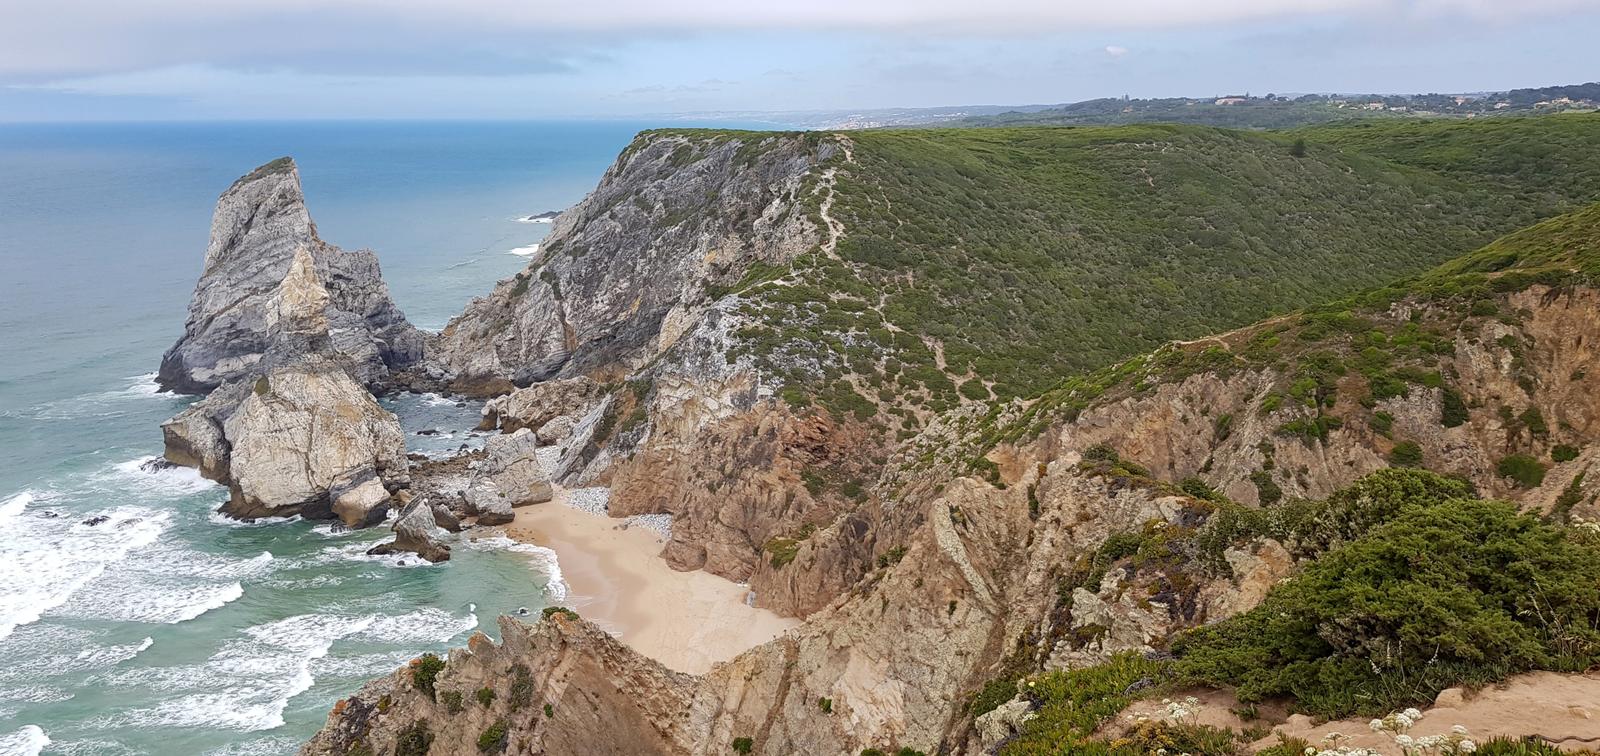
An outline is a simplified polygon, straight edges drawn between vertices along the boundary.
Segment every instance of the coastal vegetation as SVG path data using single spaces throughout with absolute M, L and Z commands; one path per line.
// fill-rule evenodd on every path
M 1600 115 L 1469 122 L 1378 122 L 1302 129 L 1290 134 L 1238 132 L 1191 126 L 875 131 L 849 134 L 854 163 L 836 156 L 831 214 L 844 225 L 835 254 L 804 257 L 790 270 L 757 267 L 734 291 L 752 323 L 736 335 L 792 401 L 894 426 L 915 426 L 910 410 L 940 412 L 965 402 L 1035 396 L 1067 376 L 1081 376 L 1175 339 L 1200 336 L 1300 307 L 1315 306 L 1379 287 L 1485 244 L 1506 231 L 1579 206 L 1600 194 L 1600 160 L 1580 156 L 1600 154 Z M 1320 438 L 1328 422 L 1313 419 L 1291 431 Z M 1319 331 L 1340 329 L 1334 311 L 1325 313 Z M 1401 387 L 1392 379 L 1378 386 L 1379 397 Z

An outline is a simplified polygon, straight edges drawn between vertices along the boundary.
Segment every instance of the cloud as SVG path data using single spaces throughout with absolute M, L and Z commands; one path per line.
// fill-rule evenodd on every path
M 1122 57 L 1128 54 L 1129 50 L 1125 47 L 1114 45 L 1109 45 L 1104 48 L 1104 52 L 1113 59 Z
M 748 0 L 588 0 L 576 3 L 535 0 L 57 0 L 47 1 L 0 2 L 0 81 L 41 80 L 175 66 L 272 67 L 328 73 L 384 74 L 490 72 L 560 74 L 625 37 L 728 31 L 792 30 L 935 34 L 963 36 L 1056 33 L 1098 28 L 1164 29 L 1340 15 L 1408 19 L 1450 16 L 1501 21 L 1509 17 L 1595 7 L 1597 0 L 1210 0 L 989 0 L 810 0 L 806 2 L 753 3 Z

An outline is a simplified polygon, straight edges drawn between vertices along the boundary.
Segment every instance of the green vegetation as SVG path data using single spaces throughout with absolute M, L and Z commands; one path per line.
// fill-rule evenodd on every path
M 446 691 L 439 695 L 440 700 L 445 704 L 447 712 L 452 714 L 464 712 L 465 708 L 463 704 L 464 696 L 462 692 L 458 691 Z
M 1561 463 L 1574 460 L 1579 456 L 1579 450 L 1575 446 L 1564 444 L 1559 444 L 1552 447 L 1551 453 L 1551 457 L 1554 462 Z
M 1538 486 L 1542 483 L 1547 467 L 1537 459 L 1527 454 L 1513 454 L 1503 458 L 1497 463 L 1496 470 L 1500 476 L 1513 480 L 1520 488 L 1533 488 Z
M 542 618 L 547 619 L 553 616 L 560 615 L 565 618 L 571 620 L 575 620 L 579 619 L 578 613 L 568 607 L 558 606 L 545 607 L 542 611 Z
M 446 667 L 446 662 L 435 654 L 427 653 L 412 661 L 410 665 L 413 687 L 427 694 L 431 700 L 435 698 L 435 682 L 438 675 Z
M 475 697 L 481 706 L 486 707 L 491 706 L 496 696 L 495 691 L 489 687 L 482 687 L 476 691 Z
M 1423 472 L 1391 470 L 1378 487 L 1397 491 L 1422 486 L 1399 497 L 1344 494 L 1345 511 L 1369 522 L 1391 511 L 1392 518 L 1311 561 L 1295 580 L 1279 584 L 1259 607 L 1245 614 L 1195 631 L 1174 645 L 1176 678 L 1189 683 L 1235 686 L 1242 702 L 1288 695 L 1303 710 L 1325 717 L 1377 713 L 1427 701 L 1448 686 L 1481 684 L 1529 669 L 1577 670 L 1600 661 L 1600 595 L 1592 587 L 1600 581 L 1600 541 L 1564 528 L 1545 524 L 1507 504 L 1462 497 L 1444 498 L 1428 493 L 1450 491 L 1453 482 Z M 1322 527 L 1339 532 L 1354 529 L 1319 517 Z
M 1198 336 L 1393 281 L 1490 241 L 1497 234 L 1600 196 L 1600 161 L 1569 156 L 1600 154 L 1600 118 L 1572 117 L 1419 124 L 1411 121 L 1304 129 L 1289 135 L 1240 133 L 1193 126 L 887 130 L 852 133 L 856 163 L 840 164 L 833 214 L 847 229 L 834 258 L 804 256 L 785 280 L 763 268 L 744 289 L 741 311 L 758 323 L 738 333 L 743 349 L 790 388 L 783 395 L 796 404 L 816 403 L 839 415 L 895 423 L 878 410 L 884 404 L 942 411 L 967 401 L 1035 395 L 1068 375 L 1082 375 L 1176 338 Z M 1399 395 L 1415 377 L 1363 365 L 1376 399 Z M 1194 369 L 1228 362 L 1233 356 L 1221 349 L 1195 357 Z M 1420 127 L 1449 147 L 1432 150 L 1411 143 Z M 1313 324 L 1312 336 L 1342 327 L 1332 320 Z M 1530 158 L 1537 168 L 1514 169 Z
M 1029 681 L 1029 695 L 1041 703 L 1036 717 L 1026 723 L 1017 737 L 1003 746 L 1000 752 L 1004 756 L 1028 756 L 1067 753 L 1110 753 L 1100 744 L 1091 744 L 1091 736 L 1102 724 L 1122 711 L 1138 695 L 1129 691 L 1138 689 L 1139 683 L 1157 680 L 1164 674 L 1164 663 L 1147 660 L 1136 654 L 1126 653 L 1115 657 L 1104 664 L 1085 669 L 1053 672 Z M 1091 750 L 1097 745 L 1103 750 Z
M 526 666 L 519 664 L 513 667 L 512 682 L 509 690 L 508 704 L 511 711 L 519 711 L 532 703 L 535 686 L 531 673 Z
M 426 756 L 430 748 L 434 738 L 425 720 L 417 720 L 411 725 L 401 730 L 397 736 L 394 751 L 394 756 Z
M 476 741 L 478 752 L 483 753 L 496 753 L 503 752 L 508 744 L 508 723 L 502 718 L 493 723 L 480 734 Z
M 1391 464 L 1400 467 L 1416 467 L 1421 466 L 1423 459 L 1422 449 L 1417 442 L 1408 440 L 1396 443 L 1389 455 L 1388 459 Z
M 742 754 L 747 754 L 751 753 L 754 743 L 752 738 L 740 736 L 733 739 L 731 746 L 733 751 Z

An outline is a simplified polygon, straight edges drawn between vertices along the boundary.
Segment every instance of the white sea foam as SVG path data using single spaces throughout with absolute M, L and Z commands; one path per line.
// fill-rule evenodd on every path
M 283 713 L 291 699 L 311 688 L 315 680 L 311 665 L 328 654 L 335 641 L 364 632 L 378 617 L 307 613 L 247 628 L 200 666 L 137 670 L 106 678 L 115 684 L 150 689 L 193 691 L 184 695 L 99 718 L 92 723 L 100 727 L 218 727 L 248 731 L 271 729 L 284 725 Z
M 110 470 L 91 476 L 89 482 L 93 485 L 120 492 L 134 491 L 164 498 L 182 496 L 208 491 L 220 491 L 221 487 L 215 482 L 205 479 L 196 469 L 178 466 L 163 466 L 156 469 L 147 469 L 147 465 L 157 462 L 160 458 L 154 455 L 130 460 L 113 465 Z
M 300 519 L 299 514 L 286 517 L 273 517 L 257 518 L 250 520 L 242 520 L 231 517 L 219 511 L 213 511 L 207 517 L 208 521 L 214 524 L 230 527 L 243 527 L 248 528 L 292 523 Z
M 26 507 L 34 501 L 36 497 L 34 492 L 30 490 L 25 490 L 0 502 L 0 522 L 22 514 Z
M 422 403 L 429 406 L 454 406 L 461 400 L 429 392 L 418 395 Z
M 378 617 L 356 637 L 365 640 L 406 647 L 448 642 L 478 626 L 478 617 L 470 613 L 463 618 L 441 609 L 429 607 L 400 615 Z
M 0 639 L 9 635 L 18 626 L 35 622 L 45 613 L 67 602 L 77 591 L 104 572 L 108 564 L 123 560 L 130 552 L 153 543 L 167 527 L 169 513 L 134 507 L 117 507 L 97 514 L 107 519 L 95 525 L 65 517 L 51 518 L 20 516 L 0 521 L 0 608 Z
M 273 736 L 252 740 L 233 743 L 205 752 L 204 756 L 279 756 L 296 752 L 302 739 L 290 736 Z
M 529 245 L 515 248 L 509 250 L 509 254 L 526 257 L 533 256 L 538 252 L 540 245 L 537 243 Z
M 131 580 L 130 591 L 116 592 L 86 591 L 51 615 L 85 619 L 104 619 L 131 622 L 175 624 L 194 619 L 209 611 L 222 607 L 245 594 L 240 582 L 195 586 L 173 585 L 141 585 Z
M 463 543 L 474 550 L 487 551 L 502 551 L 525 554 L 531 556 L 536 568 L 545 573 L 548 581 L 545 588 L 546 597 L 553 601 L 560 601 L 566 598 L 569 587 L 565 584 L 556 553 L 551 549 L 533 544 L 523 543 L 498 532 L 493 535 L 488 535 L 465 539 Z
M 123 378 L 125 384 L 118 388 L 47 402 L 32 409 L 33 418 L 42 419 L 78 419 L 92 417 L 109 418 L 123 415 L 137 408 L 136 401 L 157 398 L 177 403 L 185 400 L 174 396 L 160 394 L 155 372 Z
M 52 741 L 40 727 L 33 725 L 25 725 L 19 729 L 6 735 L 0 735 L 0 752 L 9 756 L 36 756 Z
M 528 216 L 513 218 L 513 222 L 529 224 L 550 224 L 553 222 L 553 218 L 544 217 L 538 218 Z

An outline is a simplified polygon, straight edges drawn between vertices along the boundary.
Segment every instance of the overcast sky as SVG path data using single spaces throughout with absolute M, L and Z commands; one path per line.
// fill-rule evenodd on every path
M 684 0 L 675 3 L 643 0 L 67 0 L 0 0 L 0 120 L 290 118 L 542 118 L 637 115 L 703 111 L 768 111 L 983 104 L 1059 103 L 1104 96 L 1201 96 L 1239 92 L 1460 92 L 1600 80 L 1600 0 Z

